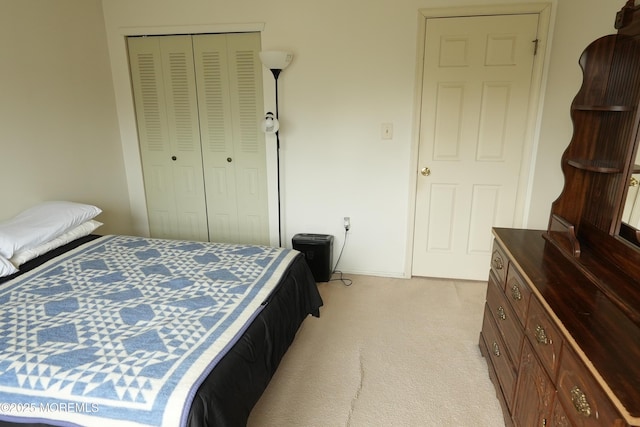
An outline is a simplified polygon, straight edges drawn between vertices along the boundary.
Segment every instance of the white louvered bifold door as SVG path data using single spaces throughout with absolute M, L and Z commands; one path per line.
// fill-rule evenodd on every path
M 262 67 L 258 57 L 260 46 L 260 33 L 134 37 L 128 39 L 130 62 L 151 235 L 155 237 L 236 243 L 269 244 L 265 138 L 259 127 L 263 111 Z
M 204 241 L 209 240 L 202 168 L 202 160 L 191 36 L 161 37 L 137 37 L 128 39 L 129 55 L 142 162 L 151 237 L 197 240 Z
M 198 35 L 193 37 L 194 53 L 200 114 L 204 171 L 210 237 L 212 241 L 260 244 L 269 244 L 267 197 L 265 137 L 258 127 L 262 117 L 262 66 L 259 60 L 260 38 L 258 33 L 220 34 Z

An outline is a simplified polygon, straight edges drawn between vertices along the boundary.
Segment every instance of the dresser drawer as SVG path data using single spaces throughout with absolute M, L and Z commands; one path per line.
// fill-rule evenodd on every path
M 508 266 L 508 259 L 505 254 L 503 250 L 499 245 L 495 239 L 493 245 L 491 261 L 491 270 L 496 276 L 500 285 L 504 285 L 506 278 Z
M 556 378 L 556 374 L 559 363 L 559 358 L 563 340 L 560 333 L 536 297 L 530 299 L 526 329 L 526 333 L 534 349 L 547 373 L 552 379 Z
M 482 334 L 492 364 L 500 385 L 504 397 L 510 412 L 513 408 L 513 400 L 516 382 L 516 371 L 506 351 L 504 342 L 498 331 L 489 308 L 486 304 L 483 321 Z
M 487 291 L 487 306 L 493 317 L 497 326 L 499 332 L 502 337 L 506 347 L 506 350 L 516 370 L 519 363 L 521 346 L 524 335 L 523 329 L 506 299 L 502 287 L 499 287 L 493 273 L 490 273 Z
M 562 353 L 557 384 L 557 396 L 564 409 L 564 413 L 572 426 L 590 427 L 603 426 L 627 426 L 624 421 L 599 385 L 595 381 L 584 365 L 569 348 L 565 348 Z
M 553 402 L 555 398 L 556 391 L 553 383 L 544 369 L 541 365 L 540 361 L 528 340 L 524 341 L 522 351 L 522 357 L 518 373 L 518 380 L 516 395 L 514 399 L 515 403 L 515 410 L 513 416 L 514 424 L 519 427 L 534 427 L 552 425 L 548 421 L 552 413 Z
M 485 358 L 489 377 L 494 387 L 496 396 L 502 409 L 504 422 L 505 422 L 505 427 L 514 427 L 511 417 L 511 412 L 505 401 L 504 394 L 501 386 L 496 375 L 496 373 L 492 363 L 489 359 L 490 359 L 489 351 L 487 347 L 482 333 L 481 333 L 478 345 L 482 356 Z
M 526 322 L 529 303 L 532 293 L 528 284 L 522 278 L 520 274 L 513 264 L 511 264 L 507 275 L 505 289 L 505 293 L 511 305 L 516 313 L 521 324 L 524 328 Z

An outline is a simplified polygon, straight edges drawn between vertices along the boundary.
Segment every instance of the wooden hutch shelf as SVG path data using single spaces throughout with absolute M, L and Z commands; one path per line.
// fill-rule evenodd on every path
M 566 161 L 572 167 L 583 170 L 600 173 L 619 173 L 623 172 L 623 168 L 619 165 L 616 165 L 615 162 L 609 161 L 594 160 L 582 159 L 570 159 Z
M 636 107 L 635 106 L 617 105 L 574 105 L 573 109 L 581 111 L 590 111 L 613 112 L 621 112 L 634 111 Z

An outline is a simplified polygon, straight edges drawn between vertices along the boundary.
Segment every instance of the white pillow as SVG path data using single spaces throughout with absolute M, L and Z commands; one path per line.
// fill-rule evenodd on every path
M 0 277 L 7 276 L 17 272 L 18 271 L 14 265 L 5 258 L 1 256 L 0 257 Z
M 30 260 L 47 252 L 93 232 L 94 230 L 103 225 L 102 223 L 94 220 L 90 220 L 47 242 L 41 244 L 35 247 L 16 251 L 10 259 L 11 263 L 16 267 L 17 267 Z
M 93 218 L 101 213 L 100 209 L 94 206 L 71 202 L 58 201 L 45 202 L 28 209 L 8 220 L 0 223 L 0 256 L 10 259 L 16 251 L 34 247 L 57 237 L 69 230 Z

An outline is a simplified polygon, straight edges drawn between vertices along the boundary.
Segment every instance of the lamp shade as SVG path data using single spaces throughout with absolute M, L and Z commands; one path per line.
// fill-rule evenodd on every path
M 287 67 L 291 63 L 293 56 L 292 52 L 284 51 L 263 51 L 259 53 L 262 64 L 266 67 L 272 70 L 276 69 L 281 70 Z

